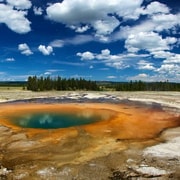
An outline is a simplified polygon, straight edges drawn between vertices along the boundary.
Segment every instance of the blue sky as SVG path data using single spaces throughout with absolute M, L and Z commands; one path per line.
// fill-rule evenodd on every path
M 0 81 L 14 81 L 25 80 L 31 75 L 56 77 L 60 76 L 65 78 L 80 77 L 93 80 L 122 81 L 138 80 L 149 81 L 163 81 L 168 80 L 174 82 L 180 82 L 180 0 L 135 0 L 131 1 L 125 0 L 113 0 L 109 1 L 99 0 L 18 0 L 0 0 Z

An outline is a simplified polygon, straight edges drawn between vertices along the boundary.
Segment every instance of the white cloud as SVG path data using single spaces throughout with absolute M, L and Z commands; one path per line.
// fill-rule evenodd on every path
M 44 75 L 51 75 L 52 73 L 48 71 L 49 72 L 45 72 Z
M 6 60 L 4 61 L 10 62 L 14 62 L 16 60 L 13 58 L 6 58 Z
M 93 26 L 96 31 L 97 34 L 103 35 L 107 35 L 112 33 L 116 27 L 120 24 L 118 20 L 114 17 L 112 16 L 113 17 L 108 17 L 104 20 L 95 20 L 97 21 L 93 22 Z
M 180 14 L 175 14 L 177 15 L 171 14 L 155 14 L 157 15 L 153 15 L 151 21 L 153 24 L 153 26 L 151 27 L 153 27 L 155 31 L 160 32 L 164 30 L 168 30 L 174 27 L 175 29 L 176 27 L 176 25 L 180 25 L 179 18 L 180 20 Z
M 91 28 L 87 25 L 83 26 L 79 26 L 71 25 L 70 28 L 74 30 L 76 31 L 74 32 L 82 33 L 88 30 L 89 29 Z
M 127 80 L 130 81 L 130 80 L 135 81 L 139 81 L 140 80 L 146 82 L 151 82 L 156 81 L 156 77 L 148 75 L 149 74 L 144 73 L 140 73 L 140 74 L 133 76 L 127 77 Z M 158 81 L 160 80 L 159 78 Z
M 47 47 L 43 45 L 39 45 L 38 50 L 44 55 L 50 55 L 53 51 L 53 50 L 52 46 L 47 46 Z
M 21 9 L 22 10 L 26 9 L 30 9 L 32 5 L 30 0 L 6 0 L 8 4 L 14 7 L 19 10 Z
M 95 58 L 95 56 L 93 55 L 94 54 L 88 51 L 87 52 L 81 53 L 76 53 L 78 54 L 76 55 L 81 57 L 81 60 L 91 60 Z
M 111 76 L 107 76 L 108 79 L 116 79 L 117 77 L 112 75 Z
M 33 10 L 35 15 L 42 15 L 43 13 L 43 9 L 40 7 L 35 7 L 34 5 Z
M 18 50 L 22 52 L 20 53 L 27 56 L 34 54 L 33 53 L 30 49 L 28 45 L 25 43 L 21 44 L 18 45 Z
M 169 9 L 166 5 L 161 3 L 157 1 L 153 1 L 155 2 L 151 2 L 150 5 L 149 3 L 147 7 L 143 9 L 142 14 L 150 14 L 148 15 L 163 13 L 169 13 Z
M 176 38 L 166 37 L 168 38 L 163 39 L 159 34 L 152 32 L 141 32 L 137 34 L 135 34 L 129 35 L 129 36 L 125 42 L 125 46 L 128 50 L 130 52 L 138 52 L 140 50 L 145 50 L 150 52 L 157 51 L 170 50 L 170 44 L 174 44 L 177 41 Z
M 180 65 L 176 64 L 162 64 L 160 68 L 157 69 L 157 72 L 161 73 L 159 74 L 164 74 L 177 77 L 178 75 L 180 78 Z
M 139 15 L 136 11 L 136 9 L 140 8 L 141 4 L 142 4 L 143 0 L 130 1 L 124 0 L 113 0 L 104 2 L 104 0 L 93 1 L 91 0 L 81 1 L 83 0 L 65 0 L 60 3 L 56 3 L 52 4 L 46 9 L 47 15 L 48 18 L 54 21 L 59 22 L 65 24 L 69 27 L 75 27 L 75 31 L 79 30 L 84 32 L 90 26 L 96 31 L 97 35 L 108 35 L 112 33 L 116 27 L 120 24 L 119 20 L 114 17 L 115 16 L 111 16 L 108 14 L 116 14 L 116 15 L 124 18 L 125 19 L 136 19 L 140 16 Z M 84 24 L 86 28 L 82 28 L 82 24 Z M 81 28 L 78 29 L 78 27 L 81 27 Z
M 134 64 L 141 58 L 147 58 L 151 55 L 147 54 L 139 54 L 129 53 L 115 54 L 111 54 L 111 51 L 108 49 L 103 49 L 105 50 L 100 50 L 102 51 L 98 54 L 99 53 L 93 53 L 88 51 L 83 53 L 77 53 L 76 55 L 81 57 L 81 60 L 94 60 L 93 63 L 102 63 L 106 65 L 107 66 L 112 67 L 116 69 L 125 69 L 130 67 L 134 67 Z M 144 62 L 144 65 L 141 61 L 141 68 L 147 69 L 150 70 L 154 70 L 153 64 L 152 63 Z M 140 68 L 140 63 L 139 66 Z M 107 68 L 106 69 L 107 71 Z
M 49 45 L 53 47 L 58 47 L 60 48 L 66 45 L 77 45 L 87 43 L 93 41 L 95 41 L 95 39 L 93 39 L 93 37 L 89 35 L 78 35 L 72 38 L 68 38 L 63 40 L 57 39 L 51 42 L 50 43 Z
M 115 41 L 121 39 L 125 39 L 132 35 L 135 35 L 141 32 L 146 33 L 157 32 L 157 33 L 161 32 L 165 30 L 167 32 L 171 31 L 172 32 L 175 34 L 179 33 L 178 32 L 178 27 L 180 24 L 179 20 L 180 18 L 180 13 L 178 14 L 169 14 L 157 13 L 159 14 L 154 14 L 150 16 L 152 17 L 147 18 L 139 24 L 134 26 L 121 26 L 120 31 L 115 33 L 111 39 Z M 158 7 L 157 8 L 158 10 Z
M 113 55 L 111 53 L 109 49 L 105 49 L 103 50 L 102 50 L 100 54 L 93 53 L 88 51 L 83 53 L 77 53 L 76 55 L 81 57 L 81 60 L 101 60 L 97 62 L 99 63 L 103 63 L 107 66 L 112 67 L 116 69 L 124 69 L 128 67 L 129 67 L 128 62 L 127 64 L 129 58 L 132 58 L 132 53 L 128 58 L 128 55 L 121 54 Z M 127 62 L 126 61 L 127 59 Z
M 75 45 L 82 44 L 93 41 L 93 37 L 89 35 L 78 35 L 73 38 L 67 39 L 64 40 L 66 44 L 71 44 Z
M 170 57 L 173 56 L 173 53 L 172 53 L 168 51 L 155 51 L 150 53 L 152 54 L 154 58 L 160 58 L 165 59 Z
M 65 70 L 61 69 L 48 69 L 47 72 L 53 73 L 60 72 L 61 70 L 61 72 Z
M 103 19 L 107 18 L 109 13 L 117 13 L 117 15 L 125 17 L 132 16 L 133 13 L 136 8 L 140 7 L 141 3 L 142 4 L 143 0 L 138 0 L 130 2 L 129 2 L 125 0 L 116 0 L 108 1 L 104 4 L 104 0 L 100 0 L 96 1 L 88 0 L 84 1 L 80 0 L 65 0 L 61 3 L 57 3 L 50 5 L 47 9 L 47 14 L 48 18 L 58 22 L 61 22 L 65 24 L 77 24 L 82 23 L 93 22 L 99 19 Z
M 17 33 L 23 34 L 28 32 L 31 31 L 30 24 L 31 24 L 29 20 L 24 17 L 27 15 L 27 12 L 25 11 L 14 10 L 13 7 L 12 7 L 8 5 L 0 4 L 0 23 L 5 23 L 8 27 L 9 28 L 13 31 Z
M 137 64 L 138 64 L 138 69 L 143 70 L 155 70 L 155 66 L 154 68 L 153 63 L 148 62 L 144 60 L 140 60 Z
M 139 81 L 137 80 L 139 80 L 147 82 L 157 82 L 161 81 L 163 82 L 169 80 L 167 81 L 174 82 L 180 82 L 180 74 L 175 75 L 165 74 L 167 73 L 163 74 L 158 74 L 158 73 L 153 75 L 149 75 L 149 74 L 142 73 L 142 74 L 135 75 L 135 76 L 128 77 L 125 79 L 129 81 L 130 80 L 136 81 L 135 80 Z
M 101 54 L 105 56 L 111 55 L 110 54 L 110 50 L 109 49 L 105 49 L 101 51 Z
M 105 49 L 101 51 L 101 53 L 96 55 L 96 58 L 100 60 L 102 60 L 109 59 L 111 55 L 109 54 L 111 53 L 109 49 Z
M 55 47 L 56 47 L 60 48 L 64 46 L 65 42 L 62 40 L 57 40 L 59 39 L 55 40 L 51 42 L 50 41 L 50 46 Z
M 180 54 L 171 54 L 171 56 L 167 57 L 166 60 L 163 61 L 163 63 L 170 63 L 179 64 L 180 66 Z M 179 71 L 180 71 L 180 70 L 179 69 Z
M 111 60 L 111 61 L 105 63 L 106 65 L 107 66 L 112 67 L 116 69 L 125 69 L 129 67 L 129 65 L 120 60 L 119 61 L 115 61 Z

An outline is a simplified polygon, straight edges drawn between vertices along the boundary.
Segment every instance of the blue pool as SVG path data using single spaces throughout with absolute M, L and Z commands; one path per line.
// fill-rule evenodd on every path
M 18 117 L 14 118 L 12 122 L 14 124 L 23 128 L 33 128 L 50 129 L 65 128 L 69 127 L 76 126 L 84 125 L 94 123 L 99 121 L 103 118 L 101 116 L 97 115 L 95 115 L 85 116 L 81 114 L 59 113 L 54 113 L 50 112 L 52 113 L 38 113 L 28 114 Z

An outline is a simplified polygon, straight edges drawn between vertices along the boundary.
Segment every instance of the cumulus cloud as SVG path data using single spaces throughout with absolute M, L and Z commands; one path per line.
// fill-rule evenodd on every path
M 111 57 L 110 52 L 110 50 L 109 49 L 105 49 L 103 50 L 102 50 L 100 54 L 93 53 L 88 51 L 81 53 L 77 53 L 76 55 L 81 57 L 81 60 L 91 60 L 95 59 L 102 60 L 106 60 L 110 58 Z
M 30 9 L 32 5 L 30 0 L 6 0 L 8 4 L 16 8 L 17 9 L 23 10 L 26 9 Z
M 152 2 L 151 3 L 147 5 L 147 7 L 143 9 L 141 13 L 144 14 L 152 15 L 153 14 L 165 13 L 169 13 L 170 10 L 169 9 L 166 5 L 156 1 Z
M 47 47 L 43 45 L 39 45 L 38 50 L 44 55 L 50 55 L 53 51 L 53 50 L 52 46 L 47 46 Z
M 154 68 L 153 63 L 148 62 L 144 60 L 140 60 L 137 64 L 138 64 L 138 69 L 143 70 L 155 70 L 155 66 Z
M 93 1 L 89 0 L 84 1 L 80 0 L 65 0 L 61 3 L 55 3 L 51 5 L 47 8 L 47 14 L 48 18 L 58 22 L 61 22 L 67 24 L 77 24 L 82 23 L 93 22 L 97 20 L 98 19 L 105 19 L 107 18 L 109 13 L 118 13 L 116 14 L 120 16 L 127 17 L 132 16 L 133 13 L 136 8 L 140 7 L 143 1 L 144 0 L 138 0 L 130 2 L 128 2 L 125 0 L 118 0 L 108 1 L 104 4 L 104 0 Z
M 172 55 L 173 57 L 173 53 L 172 53 L 168 51 L 153 51 L 155 52 L 151 52 L 151 56 L 152 54 L 154 58 L 166 59 L 171 57 Z
M 130 52 L 138 52 L 140 50 L 145 50 L 151 52 L 155 51 L 170 50 L 170 45 L 175 43 L 177 40 L 177 39 L 172 37 L 168 37 L 163 39 L 159 34 L 152 32 L 141 32 L 135 35 L 134 34 L 130 35 L 129 36 L 125 42 L 125 46 L 128 50 Z
M 179 18 L 180 18 L 180 14 L 155 14 L 157 15 L 153 15 L 151 21 L 153 24 L 153 26 L 151 27 L 153 27 L 155 31 L 160 32 L 164 30 L 168 30 L 174 28 L 176 28 L 177 25 L 180 25 Z
M 24 17 L 28 14 L 27 13 L 26 11 L 14 10 L 13 7 L 8 5 L 0 4 L 0 23 L 5 23 L 8 27 L 9 28 L 13 31 L 20 34 L 23 34 L 28 32 L 31 31 L 30 24 L 31 24 L 29 20 L 26 18 Z M 19 1 L 15 1 L 13 2 L 17 2 Z
M 128 34 L 135 32 L 133 33 L 140 31 L 146 32 L 150 32 L 154 31 L 156 32 L 167 31 L 171 30 L 176 31 L 178 25 L 180 24 L 178 19 L 180 18 L 180 14 L 154 14 L 156 15 L 152 15 L 151 18 L 148 19 L 144 21 L 140 24 L 135 26 L 131 29 L 127 27 L 124 27 L 126 28 L 121 30 L 129 30 L 126 33 L 126 35 L 130 35 Z
M 38 7 L 34 6 L 33 9 L 35 15 L 42 15 L 43 13 L 43 9 L 40 7 Z
M 135 13 L 134 13 L 136 9 L 140 7 L 143 1 L 144 0 L 139 0 L 128 2 L 130 1 L 124 0 L 118 0 L 108 1 L 104 4 L 104 0 L 93 1 L 89 0 L 84 1 L 80 0 L 65 0 L 60 3 L 56 3 L 52 4 L 46 9 L 47 15 L 47 17 L 51 20 L 62 23 L 68 26 L 68 27 L 72 27 L 77 31 L 82 32 L 86 31 L 89 27 L 89 26 L 93 28 L 99 36 L 100 37 L 108 35 L 114 31 L 116 27 L 120 24 L 119 20 L 114 16 L 109 14 L 115 14 L 120 17 L 122 17 L 125 19 L 136 19 L 140 16 L 139 15 L 136 11 L 136 16 Z M 83 28 L 82 24 L 84 24 Z
M 114 34 L 112 38 L 113 40 L 126 39 L 130 36 L 133 35 L 135 35 L 141 32 L 145 33 L 149 33 L 154 32 L 159 33 L 163 31 L 169 32 L 173 32 L 173 34 L 178 34 L 178 28 L 180 24 L 179 20 L 180 18 L 180 13 L 175 14 L 167 13 L 163 13 L 161 9 L 161 13 L 159 12 L 161 8 L 158 6 L 162 6 L 162 4 L 160 3 L 155 3 L 157 6 L 155 11 L 158 11 L 159 13 L 150 12 L 152 13 L 150 17 L 146 18 L 137 25 L 132 26 L 127 25 L 125 26 L 121 26 L 119 31 Z M 142 15 L 145 12 L 141 12 Z M 147 15 L 147 12 L 146 13 Z
M 180 54 L 177 54 L 171 53 L 171 56 L 167 57 L 166 60 L 165 60 L 162 62 L 166 64 L 169 63 L 179 64 L 180 67 Z M 179 70 L 180 72 L 180 68 L 179 66 Z
M 79 26 L 71 25 L 70 28 L 74 30 L 76 31 L 74 32 L 82 33 L 88 30 L 89 29 L 91 28 L 87 25 L 83 26 Z
M 129 65 L 124 63 L 123 61 L 114 61 L 113 60 L 106 62 L 105 65 L 111 67 L 115 68 L 116 69 L 125 69 L 129 67 Z
M 22 52 L 20 53 L 27 56 L 34 54 L 33 53 L 30 49 L 28 45 L 25 43 L 21 44 L 18 45 L 18 50 Z
M 177 77 L 178 75 L 180 78 L 180 72 L 179 68 L 180 70 L 180 65 L 176 64 L 162 64 L 160 68 L 157 69 L 157 72 L 161 73 L 159 74 L 164 74 Z
M 94 54 L 88 51 L 87 52 L 81 53 L 76 53 L 78 54 L 76 55 L 81 57 L 81 60 L 91 60 L 95 58 L 95 56 L 93 55 Z
M 112 55 L 109 49 L 105 49 L 100 52 L 102 53 L 96 54 L 98 53 L 93 53 L 88 51 L 83 53 L 77 53 L 76 55 L 81 57 L 81 60 L 98 60 L 98 63 L 103 63 L 107 66 L 112 67 L 116 69 L 124 69 L 128 67 L 129 67 L 129 66 L 126 61 L 127 60 L 130 58 L 132 58 L 132 55 L 126 55 L 122 54 Z
M 179 63 L 179 56 L 171 51 L 174 47 L 178 47 L 178 39 L 175 38 L 178 33 L 180 13 L 172 14 L 173 12 L 168 6 L 157 1 L 146 0 L 147 4 L 142 6 L 143 0 L 134 1 L 116 0 L 105 2 L 102 0 L 92 2 L 91 0 L 84 1 L 78 0 L 65 0 L 59 3 L 50 4 L 48 8 L 46 9 L 47 17 L 51 20 L 62 23 L 76 32 L 82 33 L 87 31 L 92 33 L 93 36 L 84 39 L 84 37 L 80 38 L 77 36 L 73 39 L 59 40 L 55 40 L 52 44 L 53 47 L 57 46 L 61 47 L 68 44 L 83 44 L 92 41 L 111 42 L 121 40 L 125 41 L 125 47 L 127 51 L 116 54 L 112 54 L 109 49 L 105 49 L 98 53 L 94 53 L 90 51 L 80 52 L 76 54 L 82 60 L 91 60 L 92 63 L 103 63 L 107 66 L 117 69 L 124 69 L 130 67 L 134 67 L 143 72 L 131 78 L 137 79 L 148 80 L 149 77 L 154 80 L 163 79 L 162 74 L 165 76 L 165 69 L 169 71 L 169 75 L 173 75 L 172 67 L 176 68 L 176 74 L 178 73 Z M 157 58 L 162 60 L 156 65 L 148 60 L 153 58 Z M 134 25 L 129 20 L 138 20 L 141 14 L 144 18 L 140 20 L 138 24 Z M 155 76 L 142 73 L 147 71 L 153 73 L 159 74 Z M 142 52 L 145 54 L 138 54 Z
M 112 16 L 113 17 L 108 17 L 104 20 L 95 20 L 97 21 L 93 22 L 93 26 L 96 31 L 97 34 L 104 35 L 111 34 L 114 30 L 120 23 L 119 22 L 116 18 Z

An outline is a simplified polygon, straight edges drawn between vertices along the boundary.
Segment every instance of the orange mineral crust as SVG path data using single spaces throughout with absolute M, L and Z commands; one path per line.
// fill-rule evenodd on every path
M 136 148 L 143 148 L 161 141 L 160 140 L 158 135 L 165 129 L 172 127 L 180 126 L 180 118 L 176 115 L 166 112 L 148 107 L 119 104 L 90 103 L 50 104 L 30 104 L 20 104 L 0 105 L 0 131 L 1 135 L 0 140 L 3 154 L 2 163 L 4 167 L 15 168 L 21 166 L 29 168 L 29 166 L 40 168 L 50 164 L 54 167 L 61 167 L 66 164 L 78 164 L 85 163 L 93 159 L 107 156 L 112 153 L 123 152 L 131 147 Z M 90 124 L 74 126 L 67 128 L 50 129 L 34 128 L 24 128 L 17 125 L 13 120 L 32 114 L 40 113 L 38 112 L 45 113 L 60 114 L 64 113 L 87 118 L 97 116 L 100 120 Z M 26 118 L 22 120 L 26 124 Z
M 180 125 L 179 117 L 173 115 L 163 111 L 149 108 L 145 107 L 138 107 L 119 104 L 94 104 L 89 103 L 89 104 L 83 103 L 85 104 L 29 104 L 7 105 L 1 105 L 0 110 L 0 124 L 4 126 L 10 127 L 13 131 L 21 131 L 23 127 L 19 127 L 13 123 L 12 117 L 17 117 L 31 113 L 45 112 L 58 113 L 71 113 L 78 114 L 82 116 L 86 116 L 97 115 L 101 117 L 100 121 L 91 124 L 65 128 L 61 128 L 52 130 L 50 138 L 48 133 L 45 133 L 50 129 L 41 129 L 29 128 L 23 129 L 30 136 L 37 134 L 42 134 L 41 140 L 45 139 L 49 139 L 57 140 L 63 136 L 69 135 L 76 132 L 79 128 L 84 131 L 88 134 L 93 137 L 111 137 L 116 138 L 120 140 L 135 139 L 144 139 L 156 137 L 162 131 L 167 128 L 178 126 Z M 46 136 L 43 134 L 47 134 Z M 54 136 L 54 138 L 51 137 Z

